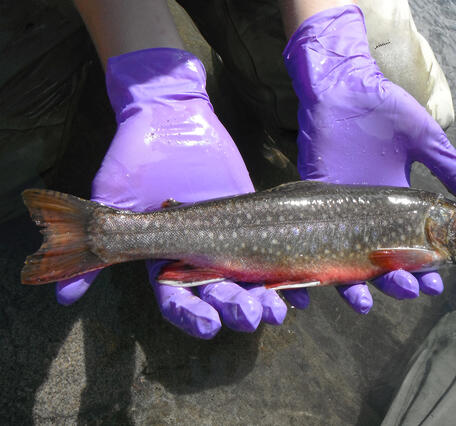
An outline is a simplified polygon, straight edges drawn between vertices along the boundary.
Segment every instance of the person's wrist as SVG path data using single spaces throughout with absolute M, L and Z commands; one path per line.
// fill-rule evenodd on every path
M 307 103 L 315 99 L 321 93 L 332 87 L 353 83 L 357 80 L 358 71 L 362 71 L 364 76 L 368 73 L 376 75 L 380 72 L 374 60 L 370 54 L 366 28 L 363 15 L 361 9 L 355 5 L 347 5 L 342 7 L 325 10 L 314 15 L 302 23 L 292 36 L 284 50 L 283 55 L 284 62 L 298 97 L 304 97 Z
M 284 28 L 287 38 L 291 36 L 304 21 L 321 12 L 331 9 L 337 8 L 348 5 L 354 4 L 354 0 L 280 0 L 280 6 Z
M 167 101 L 174 99 L 195 99 L 200 98 L 205 101 L 210 102 L 206 90 L 206 72 L 204 66 L 198 58 L 188 51 L 172 48 L 153 48 L 132 52 L 118 56 L 109 58 L 106 71 L 106 83 L 108 95 L 119 122 L 130 115 L 132 109 L 137 110 L 136 105 L 140 102 L 142 109 L 155 100 L 161 98 Z
M 348 50 L 360 53 L 369 53 L 367 34 L 364 18 L 362 11 L 357 5 L 352 4 L 324 10 L 313 15 L 301 23 L 290 38 L 283 52 L 284 59 L 287 60 L 295 51 L 297 46 L 304 46 L 315 42 L 319 42 L 320 47 L 319 51 L 325 51 L 329 48 L 334 48 L 338 54 L 341 48 L 343 53 L 347 49 L 346 45 L 354 44 L 355 46 Z

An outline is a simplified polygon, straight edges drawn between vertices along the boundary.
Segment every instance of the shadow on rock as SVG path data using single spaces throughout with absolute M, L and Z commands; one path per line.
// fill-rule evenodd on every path
M 37 249 L 40 239 L 39 235 L 29 218 L 21 217 L 0 226 L 1 241 L 0 246 L 0 269 L 2 273 L 0 296 L 0 337 L 1 341 L 0 364 L 1 389 L 0 394 L 0 417 L 2 424 L 33 424 L 36 395 L 40 387 L 47 378 L 51 365 L 56 358 L 75 321 L 82 312 L 78 306 L 66 309 L 56 304 L 53 286 L 20 286 L 20 272 L 25 256 Z M 70 360 L 62 359 L 62 363 L 68 363 L 68 371 L 74 368 Z M 65 389 L 69 394 L 73 391 L 70 386 Z M 60 392 L 66 387 L 62 383 L 62 389 L 55 389 Z M 34 415 L 40 419 L 40 411 Z M 41 407 L 45 412 L 47 407 Z
M 132 389 L 141 400 L 141 393 L 134 387 L 138 377 L 151 383 L 159 383 L 171 394 L 188 394 L 235 382 L 248 374 L 254 366 L 258 351 L 258 340 L 261 334 L 257 331 L 254 335 L 232 332 L 224 330 L 211 341 L 199 340 L 188 336 L 164 320 L 157 306 L 153 292 L 149 285 L 143 263 L 135 263 L 115 266 L 96 282 L 87 297 L 90 301 L 84 312 L 84 341 L 86 385 L 81 400 L 79 419 L 81 423 L 93 420 L 125 423 L 129 423 L 128 415 Z M 103 282 L 109 274 L 112 282 Z M 147 391 L 144 397 L 151 399 Z
M 79 423 L 102 422 L 130 424 L 129 411 L 132 391 L 140 401 L 142 395 L 134 386 L 139 377 L 152 383 L 158 383 L 172 394 L 192 393 L 235 382 L 245 376 L 253 368 L 258 351 L 259 331 L 253 335 L 223 331 L 212 341 L 204 341 L 189 337 L 162 319 L 153 292 L 148 283 L 144 265 L 140 262 L 118 266 L 104 271 L 81 301 L 70 307 L 59 306 L 55 300 L 53 285 L 35 286 L 21 286 L 19 277 L 24 258 L 39 246 L 40 236 L 28 217 L 22 217 L 0 227 L 2 238 L 0 249 L 3 277 L 1 281 L 1 318 L 0 333 L 2 348 L 0 359 L 1 388 L 0 399 L 0 416 L 3 424 L 29 424 L 42 421 L 61 421 L 78 416 Z M 150 392 L 145 392 L 143 396 L 150 401 Z
M 381 423 L 388 409 L 408 370 L 408 365 L 413 355 L 419 346 L 438 321 L 448 312 L 452 310 L 451 305 L 448 301 L 448 298 L 443 295 L 438 298 L 430 298 L 430 307 L 424 311 L 421 316 L 416 316 L 414 329 L 404 341 L 400 339 L 391 341 L 389 346 L 382 346 L 382 350 L 387 350 L 391 346 L 390 358 L 376 379 L 372 380 L 369 391 L 363 399 L 357 423 L 357 426 L 371 425 L 373 417 L 376 417 L 378 425 Z M 391 329 L 390 325 L 385 324 L 384 332 L 389 336 L 395 336 L 395 330 Z M 454 279 L 450 280 L 444 278 L 447 287 L 454 287 Z M 421 295 L 422 299 L 428 296 Z

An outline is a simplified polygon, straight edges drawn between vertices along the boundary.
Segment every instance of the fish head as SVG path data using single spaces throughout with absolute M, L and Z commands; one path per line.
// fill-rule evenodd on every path
M 434 246 L 434 248 L 446 256 L 450 262 L 456 263 L 456 203 L 443 198 L 438 200 L 436 204 L 432 207 L 426 220 L 425 228 L 429 242 Z
M 447 245 L 451 260 L 454 263 L 456 263 L 456 214 L 455 212 L 450 220 L 448 227 L 447 238 Z

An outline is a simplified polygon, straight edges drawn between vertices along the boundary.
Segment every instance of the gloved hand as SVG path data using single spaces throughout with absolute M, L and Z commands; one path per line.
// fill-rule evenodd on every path
M 370 54 L 363 15 L 357 6 L 349 5 L 323 11 L 305 20 L 291 38 L 283 54 L 285 62 L 299 100 L 298 168 L 302 178 L 337 183 L 390 185 L 395 186 L 409 186 L 409 176 L 412 162 L 421 161 L 452 191 L 456 191 L 456 152 L 439 126 L 419 103 L 402 89 L 385 78 Z M 440 294 L 443 290 L 442 280 L 436 272 L 413 274 L 400 270 L 386 274 L 375 281 L 378 288 L 395 298 L 411 298 L 419 296 L 419 290 L 427 294 Z M 340 286 L 339 291 L 358 312 L 367 313 L 372 305 L 372 298 L 364 282 L 353 286 Z
M 233 141 L 214 113 L 205 89 L 206 76 L 204 68 L 200 61 L 190 53 L 175 49 L 161 48 L 134 52 L 109 59 L 106 73 L 107 89 L 117 119 L 118 129 L 92 185 L 92 200 L 114 207 L 142 212 L 158 209 L 164 201 L 170 198 L 183 202 L 191 202 L 254 191 L 253 187 L 242 159 Z M 208 339 L 214 336 L 221 327 L 219 315 L 227 326 L 237 331 L 254 331 L 261 320 L 271 324 L 281 324 L 286 314 L 286 305 L 274 291 L 257 288 L 247 290 L 232 282 L 225 281 L 198 288 L 198 296 L 188 289 L 161 285 L 154 280 L 163 263 L 148 261 L 146 265 L 161 311 L 166 319 L 192 336 Z M 59 303 L 67 305 L 76 301 L 86 292 L 98 272 L 91 272 L 80 277 L 58 283 L 56 291 Z

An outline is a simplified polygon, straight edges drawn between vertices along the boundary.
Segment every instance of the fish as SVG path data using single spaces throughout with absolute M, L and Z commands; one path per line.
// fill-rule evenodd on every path
M 447 263 L 456 263 L 456 203 L 440 194 L 409 188 L 355 185 L 339 185 L 313 181 L 298 181 L 262 191 L 192 203 L 179 203 L 171 199 L 165 202 L 161 210 L 143 213 L 115 209 L 101 204 L 51 190 L 31 189 L 23 191 L 23 199 L 34 221 L 42 229 L 43 241 L 38 251 L 27 257 L 21 275 L 22 284 L 42 284 L 71 278 L 84 273 L 118 263 L 142 259 L 164 259 L 169 261 L 156 278 L 162 284 L 186 287 L 197 286 L 229 279 L 240 283 L 259 283 L 269 288 L 280 289 L 335 285 L 371 280 L 387 272 L 398 269 L 414 272 L 434 270 Z

